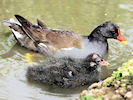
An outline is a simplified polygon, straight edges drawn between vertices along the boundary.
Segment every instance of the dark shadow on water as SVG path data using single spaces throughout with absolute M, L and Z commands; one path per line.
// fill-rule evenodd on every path
M 29 52 L 28 50 L 20 46 L 17 42 L 7 53 L 0 55 L 2 58 L 8 58 L 14 56 L 16 54 L 16 52 L 19 52 L 20 54 L 24 55 L 25 53 Z M 30 52 L 31 52 L 31 51 Z
M 46 84 L 38 83 L 34 81 L 30 80 L 27 79 L 27 84 L 30 86 L 36 87 L 41 89 L 43 91 L 47 91 L 48 94 L 50 94 L 63 97 L 65 96 L 66 97 L 70 97 L 70 95 L 77 94 L 81 92 L 83 90 L 88 89 L 86 88 L 90 85 L 80 86 L 79 86 L 75 88 L 60 88 L 54 85 L 50 85 Z
M 9 51 L 1 55 L 0 54 L 1 58 L 5 59 L 6 58 L 10 58 L 17 54 L 18 52 L 20 56 L 21 55 L 24 56 L 25 54 L 30 53 L 34 54 L 34 58 L 33 61 L 36 62 L 40 62 L 40 60 L 44 60 L 48 58 L 48 57 L 44 55 L 37 52 L 34 52 L 25 48 L 19 45 L 21 44 L 17 43 L 9 50 Z

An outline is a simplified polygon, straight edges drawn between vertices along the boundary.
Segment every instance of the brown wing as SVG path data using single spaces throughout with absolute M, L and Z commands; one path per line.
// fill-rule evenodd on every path
M 60 49 L 61 48 L 69 48 L 70 47 L 81 48 L 81 46 L 82 36 L 79 34 L 75 33 L 71 31 L 61 30 L 51 30 L 51 32 L 48 32 L 50 33 L 46 35 L 46 39 L 50 42 L 50 44 L 54 45 L 55 47 Z
M 40 42 L 45 44 L 46 43 L 58 49 L 63 48 L 75 47 L 76 48 L 81 48 L 82 37 L 83 39 L 82 35 L 76 33 L 72 31 L 62 30 L 57 30 L 46 28 L 41 28 L 34 25 L 24 18 L 18 15 L 15 15 L 15 16 L 21 24 L 23 28 L 26 32 L 27 35 L 34 41 Z M 43 26 L 41 22 L 38 23 L 40 24 L 38 25 Z

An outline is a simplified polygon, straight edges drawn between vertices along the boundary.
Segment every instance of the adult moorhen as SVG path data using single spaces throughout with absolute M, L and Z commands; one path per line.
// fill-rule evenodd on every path
M 84 58 L 88 55 L 92 53 L 96 53 L 102 56 L 108 53 L 108 46 L 107 39 L 112 38 L 116 39 L 123 43 L 123 44 L 127 44 L 126 40 L 125 40 L 121 34 L 120 29 L 117 25 L 109 21 L 102 24 L 97 27 L 93 30 L 89 36 L 85 36 L 80 34 L 78 34 L 72 31 L 57 29 L 53 29 L 49 28 L 43 23 L 39 20 L 38 21 L 38 25 L 34 25 L 26 19 L 19 15 L 15 15 L 15 16 L 18 20 L 20 23 L 20 25 L 16 23 L 5 20 L 4 19 L 3 24 L 9 26 L 11 29 L 17 41 L 23 46 L 31 50 L 37 51 L 44 54 L 50 56 L 59 57 L 68 56 L 66 57 L 80 58 Z
M 98 55 L 96 54 L 90 54 L 90 55 L 86 57 L 87 58 L 81 60 L 81 59 L 64 58 L 54 58 L 44 62 L 40 65 L 31 67 L 28 68 L 27 73 L 26 75 L 28 79 L 33 80 L 40 83 L 43 83 L 51 85 L 55 85 L 59 87 L 65 88 L 70 87 L 76 87 L 82 85 L 90 84 L 92 83 L 100 80 L 100 76 L 101 66 L 99 65 L 108 65 L 108 63 Z

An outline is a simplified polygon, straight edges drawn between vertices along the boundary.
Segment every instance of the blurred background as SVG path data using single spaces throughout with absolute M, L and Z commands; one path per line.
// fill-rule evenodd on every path
M 0 0 L 0 20 L 14 18 L 15 20 L 14 14 L 18 14 L 24 17 L 36 25 L 36 19 L 38 18 L 40 19 L 51 28 L 57 28 L 69 30 L 72 30 L 80 34 L 89 35 L 94 28 L 106 21 L 111 21 L 115 23 L 120 27 L 122 35 L 124 36 L 128 43 L 128 45 L 124 45 L 118 41 L 113 39 L 108 41 L 109 43 L 109 54 L 105 58 L 111 65 L 107 67 L 102 68 L 102 80 L 110 75 L 111 75 L 112 71 L 121 66 L 124 62 L 128 61 L 128 59 L 132 58 L 133 46 L 133 0 L 113 0 L 115 1 L 109 0 Z M 47 57 L 38 53 L 33 52 L 26 49 L 17 44 L 9 28 L 4 26 L 0 26 L 0 83 L 0 100 L 5 100 L 9 99 L 10 100 L 52 100 L 50 99 L 59 100 L 70 100 L 76 97 L 84 89 L 88 86 L 83 87 L 79 87 L 74 89 L 61 89 L 54 87 L 32 83 L 27 80 L 25 76 L 26 70 L 28 66 L 30 66 L 41 63 L 45 59 L 47 59 Z M 35 55 L 32 57 L 28 56 L 29 53 L 33 53 Z

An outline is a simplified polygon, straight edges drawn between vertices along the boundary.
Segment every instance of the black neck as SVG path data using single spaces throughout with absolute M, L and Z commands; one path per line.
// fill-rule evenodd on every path
M 94 29 L 88 37 L 88 39 L 91 41 L 95 41 L 93 40 L 98 41 L 106 42 L 107 40 L 107 38 L 103 36 L 100 30 L 100 26 L 99 26 L 95 29 Z

